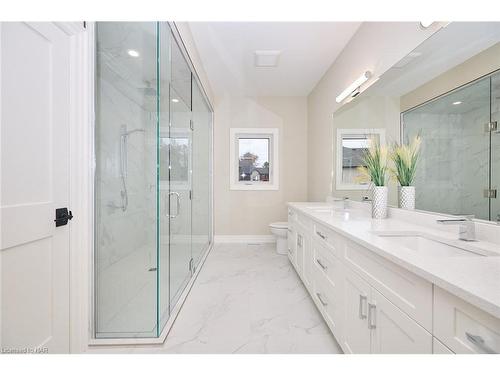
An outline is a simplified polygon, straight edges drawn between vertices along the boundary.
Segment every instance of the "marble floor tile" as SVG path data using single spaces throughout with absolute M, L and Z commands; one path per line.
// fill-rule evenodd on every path
M 327 353 L 341 353 L 341 349 L 321 317 L 308 293 L 286 257 L 275 253 L 273 245 L 217 244 L 209 255 L 163 346 L 154 348 L 148 347 L 135 347 L 132 351 L 136 353 Z

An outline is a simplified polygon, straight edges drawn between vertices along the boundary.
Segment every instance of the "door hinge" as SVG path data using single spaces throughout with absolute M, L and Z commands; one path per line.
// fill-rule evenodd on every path
M 497 198 L 497 189 L 484 189 L 484 198 Z
M 190 128 L 193 132 L 194 130 L 194 124 L 192 118 L 190 121 Z
M 486 124 L 485 125 L 485 132 L 497 132 L 498 130 L 498 123 L 495 121 L 491 122 L 490 122 Z
M 192 199 L 193 195 L 192 190 L 190 190 L 189 193 L 189 199 L 192 200 L 193 198 Z

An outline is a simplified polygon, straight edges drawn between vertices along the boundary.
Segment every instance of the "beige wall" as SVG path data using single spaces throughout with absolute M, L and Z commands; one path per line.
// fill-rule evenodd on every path
M 215 111 L 214 144 L 215 235 L 270 235 L 268 224 L 275 221 L 287 221 L 286 201 L 305 201 L 307 197 L 307 103 L 305 97 L 269 97 L 247 98 L 226 97 L 217 99 Z M 231 127 L 235 128 L 244 127 L 263 127 L 278 128 L 280 132 L 279 148 L 280 180 L 279 191 L 240 191 L 230 190 L 229 171 L 229 131 Z
M 427 38 L 437 31 L 440 26 L 436 24 L 427 29 L 422 29 L 417 22 L 399 22 L 395 23 L 387 22 L 367 22 L 362 24 L 347 46 L 326 73 L 308 97 L 308 201 L 324 201 L 325 197 L 332 193 L 333 154 L 334 148 L 332 141 L 334 133 L 334 128 L 332 124 L 332 113 L 340 107 L 335 101 L 336 96 L 365 71 L 370 70 L 375 78 L 380 76 Z
M 332 123 L 333 125 L 333 136 L 332 143 L 336 146 L 337 133 L 337 129 L 376 129 L 385 129 L 385 136 L 387 145 L 399 141 L 400 109 L 400 102 L 399 98 L 384 97 L 378 96 L 373 97 L 367 96 L 363 96 L 343 107 L 334 114 Z M 352 199 L 358 200 L 363 196 L 371 195 L 367 190 L 337 190 L 336 185 L 335 176 L 332 176 L 332 184 L 331 191 L 334 196 L 342 197 L 346 196 Z M 389 180 L 389 204 L 393 205 L 397 205 L 397 188 L 395 182 Z M 336 150 L 332 156 L 334 167 L 336 164 L 337 154 Z
M 491 47 L 435 78 L 409 93 L 401 97 L 401 111 L 405 111 L 424 102 L 436 97 L 494 71 L 500 69 L 500 42 Z

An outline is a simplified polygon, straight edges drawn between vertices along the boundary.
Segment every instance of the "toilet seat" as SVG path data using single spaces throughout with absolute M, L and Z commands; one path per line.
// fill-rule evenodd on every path
M 288 227 L 288 222 L 274 222 L 276 223 L 272 223 L 269 225 L 271 228 L 280 229 L 287 229 Z

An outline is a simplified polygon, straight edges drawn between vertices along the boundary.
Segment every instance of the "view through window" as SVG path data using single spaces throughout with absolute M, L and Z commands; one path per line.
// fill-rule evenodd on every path
M 270 153 L 269 148 L 270 141 L 269 138 L 239 138 L 238 141 L 239 169 L 239 174 L 238 181 L 269 182 L 270 165 L 269 158 Z

